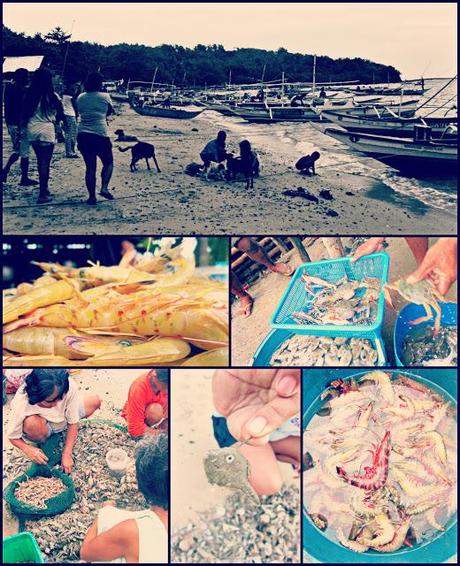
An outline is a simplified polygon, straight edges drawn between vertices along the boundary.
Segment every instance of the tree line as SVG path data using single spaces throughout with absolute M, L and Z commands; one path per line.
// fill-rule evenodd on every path
M 231 76 L 231 84 L 240 84 L 279 80 L 284 71 L 285 80 L 291 82 L 311 82 L 313 78 L 313 55 L 288 52 L 284 47 L 274 51 L 251 48 L 242 48 L 227 50 L 221 45 L 197 45 L 193 48 L 165 44 L 153 47 L 137 44 L 121 44 L 106 46 L 90 42 L 72 41 L 71 36 L 58 26 L 47 34 L 30 36 L 14 32 L 3 25 L 3 56 L 44 55 L 48 67 L 68 81 L 81 81 L 90 71 L 99 70 L 106 79 L 117 79 L 151 81 L 157 68 L 155 81 L 187 87 L 226 84 Z M 316 81 L 321 82 L 358 80 L 362 83 L 400 82 L 400 72 L 392 66 L 382 65 L 363 58 L 343 58 L 335 59 L 325 56 L 318 56 L 316 62 Z

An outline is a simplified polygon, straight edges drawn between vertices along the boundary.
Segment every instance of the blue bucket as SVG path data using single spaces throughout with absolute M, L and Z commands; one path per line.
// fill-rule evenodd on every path
M 395 322 L 394 328 L 393 339 L 396 365 L 403 368 L 405 364 L 402 361 L 402 352 L 404 339 L 408 332 L 415 327 L 409 324 L 409 322 L 427 314 L 423 306 L 410 303 L 403 308 L 399 313 Z M 439 303 L 441 310 L 441 326 L 457 326 L 457 303 Z M 416 328 L 422 328 L 433 324 L 434 319 L 418 324 Z
M 389 256 L 385 253 L 379 252 L 360 258 L 357 262 L 352 262 L 350 257 L 307 263 L 297 268 L 272 317 L 270 323 L 273 328 L 287 330 L 312 329 L 321 330 L 324 336 L 330 330 L 333 334 L 338 330 L 347 332 L 347 336 L 357 336 L 364 332 L 374 332 L 380 335 L 383 322 L 385 301 L 383 294 L 383 284 L 387 282 L 389 266 Z M 301 278 L 303 274 L 318 277 L 332 283 L 336 283 L 346 276 L 350 280 L 361 280 L 367 277 L 380 278 L 382 287 L 378 301 L 376 319 L 368 324 L 350 324 L 342 325 L 322 324 L 299 324 L 293 319 L 292 314 L 297 311 L 308 311 L 313 302 L 313 296 L 306 291 L 305 284 Z M 322 288 L 317 287 L 317 293 Z
M 257 367 L 270 367 L 270 362 L 274 352 L 287 340 L 292 336 L 298 334 L 302 335 L 325 336 L 330 336 L 335 337 L 342 336 L 349 337 L 349 333 L 339 330 L 327 332 L 314 329 L 293 332 L 289 330 L 282 330 L 274 329 L 267 335 L 254 354 L 252 362 L 252 366 Z M 378 359 L 378 366 L 382 366 L 386 365 L 386 360 L 384 344 L 380 336 L 372 332 L 362 332 L 358 338 L 368 339 L 372 342 L 374 349 L 378 341 L 383 353 L 383 358 Z
M 321 562 L 331 563 L 442 563 L 454 556 L 457 550 L 457 518 L 456 514 L 450 519 L 446 526 L 446 531 L 439 533 L 437 537 L 429 541 L 415 545 L 411 548 L 404 548 L 392 553 L 380 553 L 373 551 L 359 554 L 331 541 L 317 528 L 303 508 L 302 526 L 303 546 L 305 551 L 315 559 Z M 354 369 L 341 369 L 327 370 L 320 368 L 303 371 L 302 403 L 303 413 L 303 430 L 324 402 L 319 399 L 321 394 L 333 379 L 358 377 L 368 372 Z M 457 375 L 455 369 L 422 369 L 417 371 L 417 375 L 403 371 L 397 371 L 428 386 L 457 406 Z

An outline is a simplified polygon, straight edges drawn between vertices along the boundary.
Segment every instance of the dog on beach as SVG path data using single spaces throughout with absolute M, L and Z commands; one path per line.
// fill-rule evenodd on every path
M 130 135 L 125 135 L 124 131 L 122 129 L 118 129 L 114 132 L 117 137 L 118 138 L 114 141 L 121 142 L 134 142 L 138 141 L 138 137 Z
M 232 154 L 228 154 L 227 161 L 227 180 L 234 180 L 239 172 L 244 175 L 246 182 L 246 190 L 250 187 L 253 188 L 254 184 L 254 177 L 259 177 L 260 163 L 257 154 L 252 149 L 249 141 L 243 140 L 240 144 L 240 156 L 235 158 Z
M 151 170 L 148 159 L 151 158 L 153 159 L 158 173 L 162 172 L 161 171 L 156 158 L 154 145 L 148 143 L 142 142 L 138 142 L 133 146 L 122 148 L 120 147 L 118 148 L 120 152 L 125 152 L 131 150 L 131 159 L 130 168 L 132 172 L 137 170 L 136 163 L 142 159 L 145 159 L 147 166 L 148 170 Z

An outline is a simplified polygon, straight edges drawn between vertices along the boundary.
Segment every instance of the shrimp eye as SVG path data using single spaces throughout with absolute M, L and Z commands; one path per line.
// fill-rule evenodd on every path
M 228 463 L 232 463 L 234 461 L 235 457 L 233 454 L 228 454 L 226 457 L 226 462 Z

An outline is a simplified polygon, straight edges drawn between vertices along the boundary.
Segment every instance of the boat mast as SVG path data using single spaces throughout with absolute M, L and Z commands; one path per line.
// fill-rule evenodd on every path
M 154 91 L 153 90 L 158 69 L 158 65 L 155 69 L 152 81 L 151 86 L 150 92 Z
M 314 97 L 316 90 L 316 55 L 315 53 L 313 60 L 313 89 L 312 93 Z

